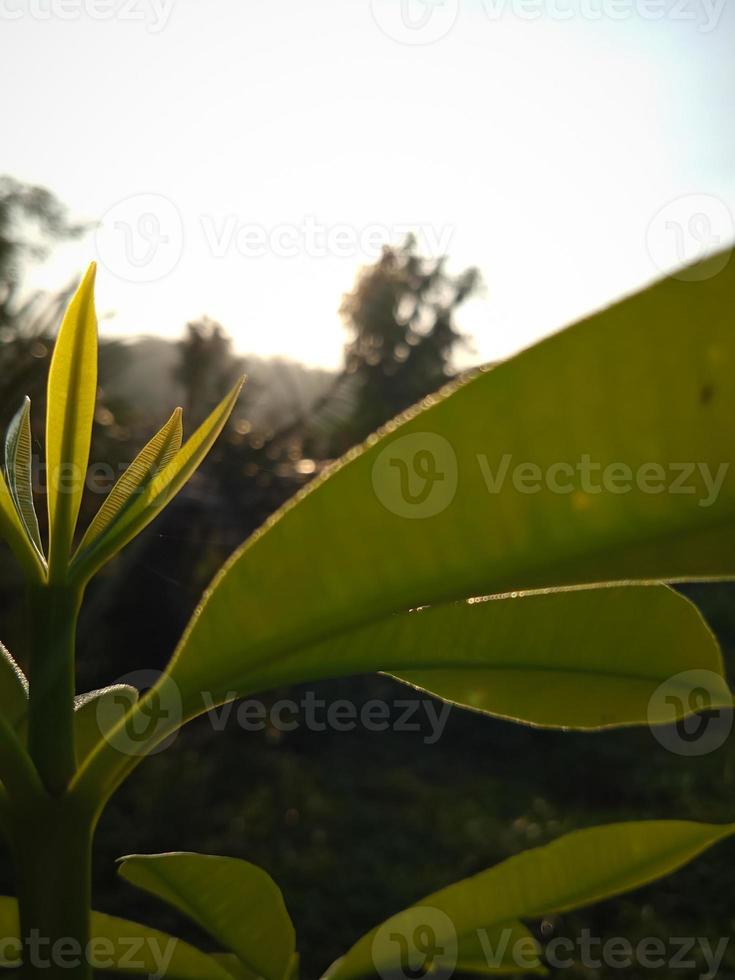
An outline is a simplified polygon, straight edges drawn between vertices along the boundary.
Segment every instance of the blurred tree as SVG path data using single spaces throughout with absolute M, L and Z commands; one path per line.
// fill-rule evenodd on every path
M 353 290 L 344 297 L 340 312 L 352 336 L 345 349 L 344 377 L 354 380 L 355 402 L 350 434 L 354 441 L 364 438 L 382 424 L 438 389 L 453 376 L 452 355 L 467 340 L 454 323 L 457 308 L 480 288 L 480 273 L 472 267 L 455 277 L 446 272 L 446 258 L 428 259 L 418 255 L 414 236 L 409 236 L 402 245 L 384 248 L 378 263 L 361 271 Z
M 207 316 L 187 323 L 185 337 L 179 344 L 179 363 L 175 371 L 175 379 L 183 388 L 185 395 L 184 414 L 192 425 L 200 423 L 216 405 L 242 372 L 244 363 L 232 353 L 232 340 L 219 323 Z
M 385 423 L 442 386 L 455 375 L 452 359 L 457 347 L 468 342 L 454 324 L 458 307 L 481 289 L 481 276 L 473 267 L 454 277 L 446 271 L 446 258 L 430 259 L 418 255 L 416 239 L 411 235 L 399 246 L 386 246 L 377 262 L 361 271 L 351 292 L 345 295 L 339 311 L 351 336 L 344 349 L 344 366 L 327 392 L 312 405 L 309 417 L 289 426 L 281 435 L 291 438 L 300 430 L 303 449 L 314 458 L 337 457 Z
M 44 259 L 53 243 L 80 236 L 87 226 L 83 224 L 73 223 L 69 220 L 67 208 L 47 189 L 22 183 L 8 176 L 0 176 L 0 326 L 11 313 L 22 277 L 24 265 L 30 261 Z
M 52 192 L 42 187 L 28 185 L 8 176 L 0 176 L 0 372 L 2 376 L 0 391 L 0 420 L 6 423 L 8 414 L 16 410 L 24 393 L 35 396 L 42 386 L 49 349 L 49 337 L 55 329 L 71 294 L 73 286 L 53 296 L 37 292 L 21 301 L 20 294 L 24 271 L 28 264 L 46 257 L 51 247 L 60 241 L 79 236 L 87 226 L 69 221 L 67 209 Z

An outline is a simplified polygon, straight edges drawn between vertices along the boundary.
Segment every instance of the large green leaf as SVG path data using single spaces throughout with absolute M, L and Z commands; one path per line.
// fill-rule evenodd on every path
M 735 261 L 718 275 L 696 283 L 671 278 L 563 332 L 432 400 L 356 452 L 272 519 L 236 553 L 215 580 L 180 644 L 171 672 L 184 692 L 235 690 L 241 677 L 287 657 L 299 650 L 414 607 L 478 595 L 592 583 L 670 580 L 735 574 L 735 475 L 731 468 L 735 414 L 735 333 L 732 322 L 735 299 Z M 515 464 L 535 463 L 551 482 L 528 494 L 518 473 L 488 491 L 489 470 L 496 477 L 510 453 L 509 474 Z M 606 470 L 606 490 L 596 494 L 584 460 L 604 468 L 627 466 L 635 477 L 628 492 L 621 492 L 620 470 Z M 700 466 L 689 479 L 694 493 L 681 493 L 681 463 Z M 650 492 L 656 465 L 663 468 L 666 493 Z M 565 463 L 583 468 L 567 479 L 557 467 Z M 605 622 L 589 635 L 590 648 L 610 625 Z M 702 472 L 721 482 L 708 493 Z M 558 615 L 565 615 L 568 599 L 562 599 Z M 374 666 L 387 659 L 379 650 Z
M 33 498 L 32 479 L 32 441 L 30 423 L 31 401 L 27 396 L 23 404 L 10 423 L 6 437 L 5 462 L 9 488 L 19 513 L 29 537 L 41 556 L 43 551 Z
M 54 348 L 48 379 L 46 439 L 46 468 L 49 526 L 49 564 L 52 576 L 57 565 L 60 573 L 64 571 L 70 552 L 86 479 L 97 386 L 97 325 L 93 293 L 96 268 L 93 262 L 85 275 L 65 314 Z
M 139 701 L 140 718 L 134 724 L 146 724 L 147 743 L 136 742 L 134 754 L 127 755 L 129 718 L 119 718 L 79 776 L 88 794 L 109 795 L 138 760 L 188 718 L 209 709 L 213 702 L 301 681 L 379 670 L 461 705 L 528 724 L 579 729 L 594 729 L 637 724 L 665 724 L 703 708 L 702 696 L 712 709 L 733 707 L 718 644 L 696 608 L 684 597 L 665 586 L 647 585 L 571 589 L 451 603 L 396 615 L 299 650 L 296 655 L 280 655 L 265 663 L 234 665 L 226 688 L 179 686 L 175 670 Z
M 91 915 L 91 959 L 97 968 L 124 974 L 165 977 L 169 980 L 230 980 L 231 974 L 213 957 L 204 953 L 180 939 L 138 923 L 93 911 Z M 2 895 L 0 899 L 0 926 L 3 938 L 0 966 L 11 967 L 20 964 L 20 948 L 12 942 L 20 935 L 17 899 Z
M 169 464 L 181 447 L 182 435 L 181 408 L 177 408 L 169 420 L 137 456 L 112 489 L 81 540 L 78 551 L 82 552 L 114 524 L 125 507 L 131 505 L 135 500 L 135 496 L 163 469 Z
M 244 380 L 240 379 L 210 415 L 171 459 L 169 442 L 165 450 L 168 460 L 162 468 L 156 467 L 151 479 L 144 481 L 125 507 L 118 511 L 115 518 L 102 534 L 95 534 L 75 556 L 72 566 L 72 573 L 78 580 L 85 581 L 154 519 L 186 482 L 203 460 L 225 424 L 235 404 Z M 176 412 L 167 425 L 175 427 Z
M 513 717 L 537 721 L 547 709 L 526 691 L 518 665 L 533 664 L 537 681 L 553 676 L 558 693 L 552 723 L 594 725 L 617 714 L 622 721 L 643 720 L 642 704 L 662 678 L 712 661 L 712 641 L 687 611 L 694 641 L 688 654 L 674 642 L 666 620 L 678 601 L 631 588 L 600 599 L 599 620 L 582 609 L 597 600 L 561 591 L 504 613 L 493 608 L 477 618 L 468 608 L 432 613 L 436 634 L 411 609 L 496 593 L 496 603 L 515 603 L 508 593 L 612 582 L 627 584 L 735 574 L 735 475 L 731 471 L 735 391 L 735 334 L 731 324 L 735 287 L 735 261 L 718 275 L 694 283 L 669 278 L 432 399 L 367 442 L 275 515 L 233 555 L 208 589 L 175 654 L 168 674 L 183 696 L 184 718 L 203 711 L 203 690 L 215 701 L 296 679 L 383 668 L 471 705 L 476 694 L 485 707 Z M 110 792 L 135 762 L 109 746 L 90 758 L 85 792 Z M 530 463 L 559 480 L 558 464 L 586 462 L 566 494 L 551 479 L 531 494 L 512 466 Z M 578 675 L 586 660 L 594 666 L 596 696 L 580 706 Z M 523 610 L 546 612 L 515 639 L 506 628 Z M 698 463 L 696 493 L 681 493 L 681 463 Z M 629 646 L 654 668 L 646 680 L 626 659 Z M 597 494 L 587 471 L 592 463 L 606 470 L 607 489 Z M 612 478 L 622 464 L 637 476 L 627 493 Z M 651 474 L 657 465 L 670 482 L 665 493 L 652 492 Z M 494 673 L 471 677 L 479 651 Z M 471 626 L 482 617 L 489 626 L 470 641 Z M 702 473 L 717 480 L 717 492 L 705 490 Z M 450 629 L 452 623 L 463 642 L 446 643 Z M 563 680 L 558 663 L 571 665 L 574 673 Z M 613 698 L 612 713 L 602 709 L 601 696 Z M 462 645 L 473 645 L 469 664 Z
M 129 882 L 161 898 L 181 911 L 209 933 L 219 944 L 236 955 L 246 969 L 267 980 L 285 980 L 295 951 L 295 935 L 280 890 L 264 871 L 244 861 L 231 858 L 187 853 L 173 853 L 158 855 L 133 855 L 121 859 L 120 874 Z
M 713 844 L 735 833 L 735 825 L 718 826 L 676 821 L 647 821 L 598 827 L 568 834 L 548 845 L 519 854 L 490 869 L 426 897 L 415 906 L 400 913 L 359 940 L 328 972 L 329 980 L 352 980 L 401 967 L 401 944 L 387 941 L 392 936 L 411 937 L 423 922 L 431 928 L 433 943 L 438 947 L 457 945 L 461 954 L 463 937 L 470 937 L 473 944 L 482 930 L 492 929 L 516 919 L 535 918 L 563 913 L 639 887 L 678 869 Z M 422 955 L 420 949 L 413 950 L 414 959 Z
M 441 605 L 396 616 L 300 650 L 298 656 L 278 658 L 252 674 L 232 675 L 233 688 L 245 692 L 297 682 L 380 669 L 453 702 L 495 715 L 541 726 L 589 729 L 648 723 L 667 723 L 687 712 L 693 677 L 706 688 L 711 708 L 733 707 L 718 644 L 696 608 L 685 598 L 663 585 L 574 589 L 559 592 L 533 593 Z M 652 698 L 661 684 L 666 684 L 665 698 Z

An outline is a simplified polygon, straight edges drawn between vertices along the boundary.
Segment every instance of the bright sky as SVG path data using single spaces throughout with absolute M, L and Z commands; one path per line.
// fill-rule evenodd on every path
M 584 313 L 735 236 L 735 3 L 721 0 L 254 0 L 0 0 L 0 84 L 4 137 L 0 171 L 50 187 L 80 217 L 103 221 L 97 233 L 64 250 L 35 275 L 34 284 L 58 287 L 91 258 L 99 259 L 98 306 L 117 315 L 106 322 L 109 333 L 148 332 L 178 335 L 185 321 L 205 313 L 223 322 L 242 351 L 286 355 L 314 365 L 337 366 L 344 338 L 336 308 L 360 266 L 373 260 L 380 245 L 414 229 L 425 252 L 448 251 L 453 269 L 478 265 L 488 286 L 485 298 L 468 306 L 459 323 L 473 333 L 477 361 L 504 356 Z

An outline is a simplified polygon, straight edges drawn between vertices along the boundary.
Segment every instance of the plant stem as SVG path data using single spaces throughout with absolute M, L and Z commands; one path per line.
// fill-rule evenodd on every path
M 95 817 L 82 809 L 70 796 L 57 799 L 43 794 L 30 806 L 25 804 L 13 816 L 12 834 L 14 846 L 21 933 L 24 980 L 62 976 L 71 980 L 91 980 L 93 973 L 89 958 L 91 891 L 91 854 Z
M 30 588 L 31 637 L 29 728 L 29 751 L 43 783 L 50 794 L 60 796 L 73 776 L 76 768 L 73 725 L 75 685 L 75 640 L 77 619 L 82 597 L 81 589 L 63 584 L 51 583 Z

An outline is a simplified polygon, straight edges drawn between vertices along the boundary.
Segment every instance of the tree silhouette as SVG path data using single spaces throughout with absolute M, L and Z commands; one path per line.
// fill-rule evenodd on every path
M 52 244 L 62 240 L 77 237 L 86 229 L 87 225 L 70 222 L 67 209 L 52 192 L 42 187 L 24 184 L 8 176 L 0 176 L 0 323 L 3 315 L 8 315 L 21 280 L 24 266 L 27 262 L 45 258 Z
M 415 237 L 409 236 L 401 246 L 385 247 L 379 261 L 360 272 L 353 290 L 344 297 L 340 311 L 351 337 L 345 348 L 344 368 L 322 410 L 337 420 L 333 453 L 341 452 L 446 383 L 454 374 L 452 355 L 467 340 L 455 325 L 455 315 L 459 306 L 479 290 L 481 283 L 479 272 L 473 267 L 454 277 L 446 271 L 446 258 L 428 259 L 418 254 Z

